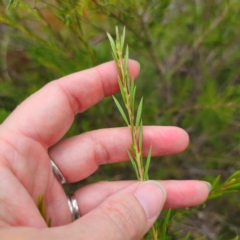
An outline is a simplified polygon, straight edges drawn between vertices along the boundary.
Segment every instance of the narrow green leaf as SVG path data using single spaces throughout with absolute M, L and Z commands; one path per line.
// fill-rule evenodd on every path
M 132 79 L 130 85 L 130 92 L 129 90 L 130 98 L 130 107 L 132 111 L 133 113 L 134 111 L 134 99 L 135 101 L 134 97 L 135 99 L 134 88 L 134 79 Z
M 116 50 L 115 45 L 115 43 L 111 35 L 107 32 L 108 33 L 106 33 L 110 43 L 112 50 Z
M 127 72 L 128 72 L 128 69 L 125 75 L 126 82 L 127 84 L 127 88 L 128 92 L 130 92 L 131 80 L 130 82 L 129 76 Z
M 116 49 L 115 43 L 112 37 L 108 32 L 107 35 L 107 36 L 109 40 L 112 50 L 113 57 L 115 61 L 117 60 Z
M 128 46 L 127 44 L 124 58 L 124 70 L 127 71 L 128 71 L 128 63 L 129 55 Z
M 212 189 L 214 189 L 217 185 L 218 184 L 221 177 L 221 175 L 218 175 L 214 180 L 212 183 Z
M 208 200 L 220 197 L 221 196 L 226 194 L 235 193 L 239 192 L 239 190 L 226 190 L 228 191 L 223 191 L 219 193 L 213 194 L 208 197 Z
M 215 193 L 217 194 L 213 194 L 208 197 L 207 200 L 211 200 L 219 197 L 222 196 L 222 193 Z
M 222 194 L 226 194 L 235 193 L 239 192 L 239 190 L 226 190 L 228 191 L 223 191 Z
M 149 170 L 150 163 L 151 161 L 152 149 L 152 145 L 149 150 L 146 162 L 144 173 L 144 178 L 147 180 L 149 180 L 148 174 Z
M 228 181 L 235 178 L 239 178 L 240 176 L 240 170 L 237 171 L 230 176 L 227 181 Z
M 135 83 L 134 78 L 133 76 L 130 82 L 130 94 L 133 95 L 134 93 Z
M 125 114 L 125 113 L 122 108 L 120 104 L 117 99 L 113 96 L 112 96 L 117 107 L 123 118 L 127 125 L 129 125 L 128 120 Z
M 120 42 L 119 35 L 118 27 L 116 25 L 116 42 L 120 43 L 118 42 Z
M 136 86 L 134 86 L 133 95 L 132 93 L 131 99 L 132 103 L 131 104 L 133 114 L 134 112 L 135 108 L 134 110 L 135 106 L 135 98 L 136 90 Z
M 14 2 L 14 0 L 10 0 L 7 6 L 7 10 L 6 8 L 7 11 L 10 9 Z
M 121 94 L 122 98 L 124 102 L 125 103 L 126 103 L 126 99 L 125 90 L 124 90 L 121 78 L 118 76 L 118 82 Z
M 121 49 L 123 49 L 125 40 L 125 36 L 126 30 L 124 26 L 123 31 L 121 38 Z
M 162 230 L 161 235 L 162 236 L 158 239 L 164 239 L 162 240 L 166 239 L 167 227 L 168 224 L 170 220 L 171 213 L 171 209 L 170 208 L 167 212 L 166 217 L 165 215 L 165 220 L 164 221 Z
M 127 87 L 128 92 L 130 92 L 130 88 L 131 82 L 129 78 L 128 67 L 128 61 L 129 57 L 128 46 L 126 48 L 124 59 L 124 75 Z
M 138 128 L 141 118 L 142 111 L 143 99 L 144 98 L 141 98 L 138 108 L 137 112 L 136 123 L 135 124 L 136 128 Z
M 142 119 L 140 123 L 139 134 L 139 151 L 142 152 L 142 148 L 143 134 L 143 128 Z
M 234 183 L 230 185 L 225 188 L 225 189 L 229 190 L 227 189 L 239 189 L 240 187 L 240 183 Z
M 138 146 L 140 154 L 141 167 L 142 166 L 144 166 L 143 159 L 143 153 L 142 155 L 143 151 L 142 149 L 143 135 L 143 125 L 142 120 L 141 120 L 139 128 L 138 137 L 138 142 L 139 140 Z
M 130 160 L 132 164 L 136 174 L 138 181 L 140 178 L 138 170 L 136 163 L 132 157 L 132 156 L 128 149 L 127 148 L 127 152 Z
M 170 221 L 171 213 L 171 209 L 168 209 L 167 212 L 167 216 L 166 214 L 164 224 L 165 226 L 168 225 L 169 221 Z

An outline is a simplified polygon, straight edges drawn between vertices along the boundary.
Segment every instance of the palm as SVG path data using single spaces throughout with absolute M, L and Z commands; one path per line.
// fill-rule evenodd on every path
M 18 226 L 25 225 L 35 226 L 37 227 L 44 226 L 45 224 L 36 206 L 36 203 L 39 195 L 44 194 L 45 196 L 46 204 L 49 204 L 48 211 L 48 215 L 57 215 L 52 218 L 55 219 L 63 219 L 54 212 L 54 201 L 57 199 L 63 199 L 65 196 L 61 187 L 53 175 L 50 165 L 48 153 L 45 148 L 34 140 L 22 135 L 16 137 L 20 143 L 17 149 L 10 144 L 6 144 L 6 143 L 6 139 L 1 139 L 1 146 L 5 148 L 5 154 L 0 157 L 4 160 L 1 170 L 1 174 L 7 181 L 3 181 L 0 183 L 6 187 L 2 189 L 7 189 L 7 192 L 1 194 L 1 198 L 2 202 L 1 207 L 11 213 L 6 215 L 5 211 L 0 211 L 0 221 L 8 225 Z M 7 142 L 11 141 L 11 135 L 9 133 L 7 138 L 10 138 Z M 6 153 L 12 153 L 10 155 Z

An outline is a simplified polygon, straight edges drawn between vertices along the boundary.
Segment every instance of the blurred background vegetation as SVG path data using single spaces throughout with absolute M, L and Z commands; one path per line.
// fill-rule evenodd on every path
M 106 35 L 106 31 L 114 35 L 116 26 L 126 26 L 128 43 L 130 48 L 130 57 L 139 61 L 141 65 L 141 72 L 137 84 L 137 98 L 144 96 L 143 120 L 145 125 L 174 125 L 185 129 L 190 134 L 190 144 L 187 150 L 178 155 L 153 158 L 149 176 L 155 179 L 199 179 L 212 182 L 219 174 L 222 182 L 239 169 L 240 143 L 240 116 L 239 112 L 240 88 L 240 0 L 131 0 L 127 1 L 107 0 L 48 0 L 44 1 L 18 0 L 0 0 L 0 123 L 23 100 L 48 82 L 73 72 L 92 67 L 112 59 L 110 47 Z M 234 193 L 207 202 L 204 208 L 199 208 L 189 216 L 172 224 L 169 230 L 169 239 L 178 239 L 189 234 L 187 239 L 196 239 L 204 235 L 206 239 L 231 239 L 240 234 L 240 210 L 239 193 Z M 74 123 L 66 137 L 95 129 L 124 126 L 124 123 L 111 97 L 84 113 L 77 115 Z M 102 166 L 97 173 L 85 180 L 81 184 L 104 180 L 136 179 L 130 163 L 123 163 L 109 166 Z M 180 236 L 173 235 L 181 229 Z

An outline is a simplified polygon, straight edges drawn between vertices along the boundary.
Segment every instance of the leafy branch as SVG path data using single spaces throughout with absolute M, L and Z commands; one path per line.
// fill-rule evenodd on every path
M 116 28 L 116 41 L 114 41 L 110 34 L 107 33 L 110 43 L 112 50 L 112 54 L 116 64 L 119 74 L 118 78 L 118 82 L 123 102 L 125 107 L 125 112 L 118 100 L 113 96 L 114 101 L 122 117 L 129 128 L 130 129 L 132 138 L 131 149 L 127 149 L 127 152 L 137 176 L 138 180 L 143 181 L 148 179 L 148 173 L 151 157 L 152 148 L 149 150 L 147 159 L 148 160 L 144 161 L 143 156 L 142 146 L 143 136 L 143 126 L 141 117 L 142 113 L 143 102 L 143 98 L 141 98 L 137 111 L 136 116 L 134 112 L 135 108 L 135 103 L 136 87 L 135 83 L 134 78 L 130 78 L 128 69 L 128 65 L 129 53 L 127 45 L 124 52 L 125 31 L 125 27 L 123 31 L 122 36 L 119 35 L 118 28 Z
M 238 170 L 229 177 L 224 183 L 220 184 L 219 181 L 220 183 L 221 176 L 220 175 L 216 177 L 212 183 L 212 190 L 208 198 L 208 200 L 212 199 L 217 198 L 225 194 L 239 192 L 240 186 L 240 170 Z
M 130 78 L 128 68 L 128 63 L 129 53 L 127 45 L 124 52 L 125 32 L 125 27 L 121 36 L 120 37 L 118 29 L 116 26 L 116 41 L 114 41 L 110 34 L 107 33 L 110 43 L 112 50 L 112 54 L 116 64 L 119 74 L 118 78 L 118 82 L 123 102 L 125 107 L 125 112 L 118 100 L 113 96 L 113 99 L 122 117 L 129 128 L 131 132 L 132 141 L 131 145 L 131 149 L 126 149 L 130 160 L 136 173 L 137 179 L 141 181 L 144 181 L 149 179 L 148 173 L 150 164 L 152 151 L 152 147 L 150 147 L 147 158 L 144 162 L 142 146 L 143 142 L 143 125 L 141 115 L 142 115 L 143 99 L 142 97 L 138 106 L 137 112 L 135 115 L 135 103 L 136 87 L 135 83 L 134 78 Z M 153 239 L 156 240 L 158 239 L 158 232 L 153 225 L 152 230 Z

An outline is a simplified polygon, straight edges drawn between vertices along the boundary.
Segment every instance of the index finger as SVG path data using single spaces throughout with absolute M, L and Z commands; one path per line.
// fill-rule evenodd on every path
M 75 73 L 49 83 L 40 90 L 32 95 L 19 105 L 5 121 L 2 126 L 12 131 L 20 133 L 33 139 L 45 146 L 48 147 L 56 143 L 67 131 L 71 125 L 74 119 L 74 115 L 85 110 L 99 102 L 105 97 L 113 94 L 119 91 L 118 83 L 117 79 L 118 75 L 117 69 L 114 62 L 109 62 L 90 69 Z M 136 61 L 130 60 L 128 64 L 130 75 L 136 78 L 139 71 L 139 65 Z

